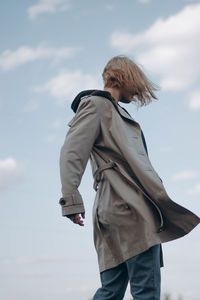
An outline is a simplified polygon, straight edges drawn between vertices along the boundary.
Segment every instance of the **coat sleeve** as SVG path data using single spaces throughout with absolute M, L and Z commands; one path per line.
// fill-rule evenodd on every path
M 100 118 L 97 107 L 91 97 L 86 98 L 81 101 L 74 117 L 70 123 L 70 128 L 67 133 L 65 140 L 60 152 L 60 173 L 62 197 L 59 202 L 62 208 L 62 217 L 70 214 L 81 213 L 85 211 L 82 197 L 78 190 L 80 183 L 88 161 L 90 156 L 91 151 L 94 143 L 100 132 Z

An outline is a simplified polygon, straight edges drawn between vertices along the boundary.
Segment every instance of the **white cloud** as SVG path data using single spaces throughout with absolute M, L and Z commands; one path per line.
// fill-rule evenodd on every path
M 56 98 L 58 103 L 62 104 L 63 103 L 68 100 L 71 101 L 76 95 L 78 93 L 82 90 L 87 89 L 96 89 L 100 88 L 100 85 L 98 80 L 99 79 L 94 76 L 90 74 L 84 72 L 80 70 L 70 71 L 65 69 L 60 72 L 56 77 L 54 77 L 42 85 L 33 87 L 34 92 L 46 92 L 50 93 L 50 95 Z
M 198 184 L 197 184 L 192 188 L 188 189 L 188 193 L 191 195 L 200 195 L 200 183 Z
M 190 109 L 195 110 L 200 110 L 200 90 L 199 90 L 192 92 L 189 97 L 188 105 Z
M 105 7 L 105 10 L 109 11 L 113 11 L 114 7 L 114 5 L 110 3 L 106 3 L 108 4 L 105 4 L 104 9 Z
M 184 90 L 191 86 L 197 79 L 200 73 L 200 62 L 199 58 L 200 48 L 200 3 L 185 6 L 181 11 L 165 19 L 159 18 L 147 29 L 143 32 L 134 34 L 126 32 L 117 31 L 112 34 L 111 39 L 111 46 L 112 46 L 122 53 L 131 55 L 135 58 L 136 62 L 144 66 L 147 71 L 160 75 L 161 80 L 160 84 L 163 90 Z
M 5 50 L 4 52 L 0 54 L 0 69 L 7 71 L 12 69 L 18 66 L 40 59 L 52 59 L 54 63 L 58 62 L 62 59 L 67 59 L 73 57 L 76 53 L 78 49 L 77 48 L 67 47 L 61 47 L 59 48 L 47 47 L 43 44 L 45 43 L 41 43 L 41 44 L 34 48 L 27 46 L 22 46 L 18 48 L 19 49 L 13 51 L 9 49 Z
M 22 165 L 18 162 L 12 157 L 8 157 L 8 158 L 1 160 L 0 161 L 0 188 L 2 189 L 7 188 L 18 182 L 20 179 L 21 181 L 23 170 Z
M 24 107 L 22 110 L 24 112 L 31 112 L 35 111 L 39 108 L 39 104 L 38 101 L 34 100 L 30 100 Z
M 50 143 L 57 143 L 55 144 L 61 143 L 59 144 L 63 143 L 63 136 L 61 136 L 54 131 L 54 133 L 50 133 L 46 136 L 45 141 L 45 142 Z M 51 123 L 49 127 L 52 129 L 57 130 L 57 131 L 62 128 L 67 126 L 65 125 L 67 125 L 66 120 L 61 119 L 57 119 Z
M 37 271 L 39 272 L 33 271 L 28 271 L 26 272 L 21 272 L 17 273 L 17 277 L 32 278 L 40 279 L 42 278 L 46 278 L 50 276 L 51 276 L 51 274 L 47 272 Z
M 65 11 L 69 9 L 70 7 L 68 1 L 64 0 L 39 0 L 37 4 L 30 6 L 27 10 L 29 18 L 32 20 L 36 19 L 38 15 L 48 13 L 54 13 L 58 11 Z
M 170 146 L 166 146 L 164 147 L 160 147 L 160 151 L 163 152 L 168 152 L 172 151 L 172 147 Z
M 64 122 L 64 121 L 60 119 L 55 119 L 57 120 L 53 121 L 52 125 L 51 123 L 51 128 L 55 129 L 59 129 L 63 126 Z
M 8 258 L 4 258 L 0 260 L 0 264 L 7 264 L 5 265 L 12 264 L 17 264 L 21 265 L 28 264 L 32 264 L 51 263 L 55 263 L 71 261 L 77 261 L 77 257 L 75 256 L 53 256 L 20 256 L 22 257 Z M 80 258 L 80 263 L 83 259 L 84 258 Z
M 188 170 L 180 172 L 179 172 L 175 174 L 174 173 L 173 180 L 184 180 L 196 178 L 200 175 L 200 172 L 199 172 L 192 170 Z
M 48 134 L 46 138 L 46 142 L 51 143 L 53 143 L 57 141 L 58 137 L 56 134 Z
M 140 3 L 145 4 L 149 3 L 151 1 L 149 0 L 139 0 Z

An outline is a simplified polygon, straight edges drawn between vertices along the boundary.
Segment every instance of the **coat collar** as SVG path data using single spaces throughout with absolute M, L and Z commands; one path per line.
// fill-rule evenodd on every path
M 125 119 L 138 124 L 131 116 L 127 111 L 125 108 L 121 107 L 118 103 L 112 96 L 110 92 L 102 90 L 85 90 L 81 92 L 76 96 L 71 105 L 71 106 L 72 109 L 75 113 L 81 100 L 82 99 L 86 96 L 91 95 L 101 96 L 104 97 L 112 102 L 115 108 L 123 119 L 124 117 Z
M 115 108 L 122 118 L 123 118 L 128 121 L 130 121 L 135 124 L 134 125 L 138 126 L 141 131 L 141 135 L 147 155 L 148 155 L 148 152 L 146 143 L 144 135 L 142 130 L 140 126 L 131 116 L 125 108 L 121 107 L 118 103 L 112 96 L 110 92 L 102 90 L 85 90 L 81 92 L 76 96 L 71 105 L 72 110 L 73 110 L 75 113 L 81 100 L 82 99 L 86 96 L 90 95 L 94 95 L 101 96 L 107 99 L 112 102 Z M 70 124 L 71 120 L 70 122 L 67 124 Z
M 96 91 L 92 92 L 92 95 L 97 95 L 102 96 L 110 100 L 113 104 L 116 109 L 121 116 L 121 117 L 126 119 L 127 120 L 131 121 L 137 124 L 138 124 L 131 116 L 125 108 L 121 107 L 117 101 L 113 98 L 110 92 L 102 90 L 94 90 Z

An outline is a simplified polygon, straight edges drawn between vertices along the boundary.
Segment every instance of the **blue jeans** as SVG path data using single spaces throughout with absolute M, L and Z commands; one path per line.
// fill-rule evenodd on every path
M 160 300 L 160 286 L 161 282 L 160 263 L 160 244 L 151 247 L 147 250 L 127 260 L 121 264 L 113 268 L 104 271 L 100 273 L 102 287 L 97 290 L 92 300 L 122 300 L 126 291 L 127 285 L 130 280 L 130 290 L 131 294 L 135 300 Z

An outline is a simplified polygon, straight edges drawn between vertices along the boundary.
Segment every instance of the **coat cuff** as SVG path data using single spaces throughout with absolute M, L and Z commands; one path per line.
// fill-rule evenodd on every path
M 62 207 L 62 216 L 66 216 L 72 214 L 76 214 L 85 212 L 84 205 L 73 205 L 71 206 L 66 206 Z
M 76 190 L 70 195 L 64 196 L 59 199 L 59 204 L 61 205 L 62 209 L 62 216 L 65 216 L 71 214 L 81 213 L 85 212 L 83 201 L 82 197 L 78 190 Z

